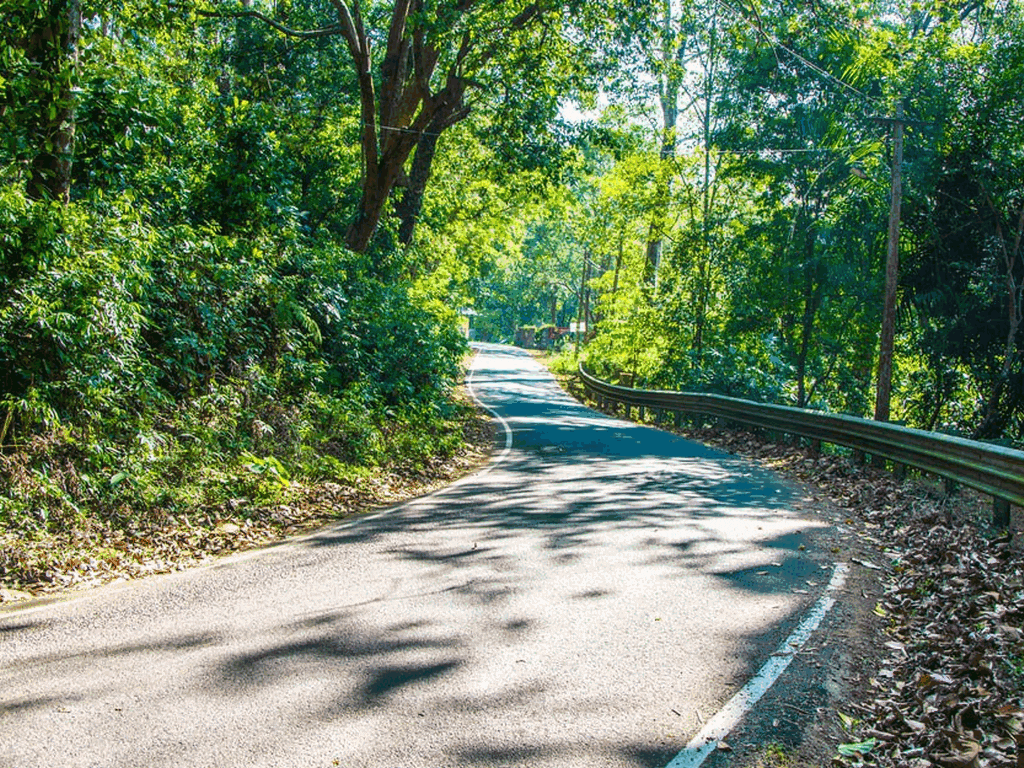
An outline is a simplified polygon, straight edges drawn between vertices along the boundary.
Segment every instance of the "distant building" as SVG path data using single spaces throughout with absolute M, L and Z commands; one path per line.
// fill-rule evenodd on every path
M 471 308 L 464 308 L 459 311 L 460 319 L 460 329 L 464 337 L 468 340 L 474 340 L 475 336 L 475 331 L 471 326 L 471 318 L 480 314 Z
M 557 342 L 570 333 L 570 328 L 566 327 L 544 326 L 539 328 L 532 326 L 524 326 L 517 329 L 514 342 L 516 346 L 528 349 L 547 349 L 555 346 Z

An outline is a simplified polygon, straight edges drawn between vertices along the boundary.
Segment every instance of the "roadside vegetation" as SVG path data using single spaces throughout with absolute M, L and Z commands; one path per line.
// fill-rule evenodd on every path
M 450 285 L 473 231 L 470 225 L 424 227 L 423 249 L 399 240 L 395 216 L 369 229 L 360 199 L 369 195 L 368 145 L 361 152 L 357 74 L 341 35 L 291 38 L 257 17 L 233 15 L 235 6 L 20 0 L 5 5 L 0 20 L 0 585 L 8 597 L 168 568 L 260 541 L 406 493 L 433 478 L 449 476 L 476 450 L 476 415 L 456 396 L 467 348 L 458 320 L 464 294 Z M 292 12 L 290 24 L 316 26 L 332 8 L 316 3 Z M 408 236 L 416 216 L 409 213 L 403 231 Z
M 1024 9 L 1018 0 L 679 2 L 275 0 L 98 3 L 91 0 L 11 0 L 0 14 L 0 595 L 9 598 L 179 567 L 209 555 L 258 544 L 419 490 L 476 462 L 491 434 L 457 396 L 467 318 L 477 338 L 561 345 L 567 370 L 582 358 L 601 376 L 636 386 L 705 391 L 878 418 L 1015 446 L 1024 445 L 1024 99 Z M 878 540 L 877 564 L 889 587 L 878 613 L 891 635 L 859 708 L 843 720 L 846 763 L 961 768 L 1010 765 L 1021 748 L 1021 562 L 1002 536 L 975 537 L 942 507 L 820 457 L 793 460 Z
M 991 501 L 966 489 L 948 494 L 941 483 L 913 477 L 902 480 L 867 466 L 856 466 L 845 456 L 816 455 L 798 445 L 778 445 L 750 433 L 700 429 L 690 436 L 753 458 L 814 488 L 815 502 L 845 530 L 835 555 L 848 561 L 857 573 L 843 599 L 851 613 L 863 615 L 856 634 L 843 633 L 849 646 L 842 693 L 803 722 L 804 741 L 789 745 L 795 764 L 891 768 L 1015 768 L 1024 749 L 1024 706 L 1020 660 L 1024 647 L 1024 580 L 1024 549 L 1009 534 L 988 528 Z M 753 757 L 740 765 L 759 765 Z
M 895 421 L 915 427 L 1018 446 L 1024 444 L 1024 362 L 1020 335 L 1024 289 L 1024 105 L 1014 94 L 1024 77 L 1024 10 L 1019 2 L 760 2 L 750 7 L 700 0 L 691 3 L 651 2 L 644 23 L 630 27 L 616 56 L 625 67 L 604 87 L 608 106 L 594 108 L 567 193 L 530 223 L 518 250 L 503 253 L 479 280 L 477 327 L 494 338 L 512 339 L 525 326 L 574 350 L 578 335 L 584 336 L 580 355 L 597 375 L 625 385 L 704 392 Z M 885 301 L 888 270 L 896 279 Z

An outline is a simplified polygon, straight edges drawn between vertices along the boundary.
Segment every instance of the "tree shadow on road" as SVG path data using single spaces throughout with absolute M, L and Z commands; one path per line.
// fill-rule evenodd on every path
M 282 765 L 295 754 L 336 755 L 337 765 L 377 768 L 508 766 L 543 768 L 579 765 L 661 768 L 713 712 L 695 713 L 691 698 L 713 686 L 720 705 L 777 646 L 815 595 L 827 562 L 813 541 L 826 527 L 798 513 L 801 493 L 752 464 L 672 435 L 596 414 L 559 393 L 544 373 L 512 374 L 496 366 L 474 372 L 476 384 L 514 432 L 514 447 L 504 461 L 439 492 L 375 515 L 330 527 L 265 555 L 286 562 L 292 582 L 320 591 L 324 602 L 308 612 L 283 604 L 281 616 L 234 620 L 234 637 L 211 629 L 162 639 L 122 638 L 67 659 L 52 655 L 31 660 L 41 668 L 93 670 L 92 683 L 66 692 L 87 709 L 133 695 L 132 685 L 147 685 L 139 670 L 161 655 L 175 656 L 183 679 L 162 682 L 177 696 L 168 708 L 190 706 L 207 713 L 231 706 L 229 718 L 193 719 L 159 763 L 151 752 L 151 765 L 199 765 L 184 745 L 192 742 L 197 755 L 218 754 L 231 739 L 244 744 L 248 765 Z M 143 712 L 118 712 L 118 734 L 162 732 L 173 721 L 155 704 Z M 778 606 L 769 623 L 742 629 L 722 618 L 767 598 Z M 687 616 L 666 612 L 681 591 L 714 589 L 725 604 L 703 605 L 698 593 Z M 695 683 L 675 679 L 661 662 L 669 655 L 691 659 Z M 59 694 L 43 692 L 8 702 L 26 709 L 53 707 Z M 731 649 L 720 675 L 700 654 L 712 653 L 711 635 Z M 140 753 L 125 745 L 123 754 L 108 753 L 105 765 L 131 765 Z

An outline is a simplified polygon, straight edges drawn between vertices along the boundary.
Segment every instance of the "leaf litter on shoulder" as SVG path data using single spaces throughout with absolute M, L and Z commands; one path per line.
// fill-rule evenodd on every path
M 847 535 L 845 545 L 832 548 L 837 555 L 842 552 L 878 585 L 881 595 L 873 609 L 883 634 L 858 644 L 861 687 L 850 690 L 846 709 L 857 710 L 856 718 L 837 711 L 821 712 L 805 729 L 832 732 L 831 753 L 803 754 L 808 764 L 892 768 L 1024 768 L 1024 555 L 1019 538 L 986 531 L 988 498 L 968 491 L 947 495 L 938 483 L 898 477 L 837 455 L 817 454 L 797 444 L 771 442 L 749 431 L 699 428 L 681 431 L 685 436 L 754 459 L 778 472 L 803 481 L 813 490 L 808 502 L 834 518 Z
M 1024 553 L 1013 537 L 985 531 L 986 498 L 965 493 L 946 497 L 918 482 L 906 481 L 835 456 L 815 456 L 796 446 L 767 443 L 748 433 L 720 433 L 694 436 L 764 461 L 776 469 L 812 484 L 840 513 L 840 518 L 875 555 L 849 558 L 881 579 L 882 594 L 874 612 L 884 619 L 884 635 L 875 641 L 877 669 L 867 671 L 868 688 L 857 693 L 858 718 L 840 715 L 849 732 L 845 741 L 836 745 L 834 764 L 922 768 L 1024 768 L 1024 576 Z

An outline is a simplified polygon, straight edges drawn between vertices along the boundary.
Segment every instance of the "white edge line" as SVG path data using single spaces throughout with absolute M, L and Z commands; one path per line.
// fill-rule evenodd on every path
M 298 544 L 322 535 L 325 530 L 338 531 L 353 527 L 383 517 L 406 504 L 419 499 L 414 499 L 391 505 L 377 512 L 361 515 L 308 532 L 280 540 L 272 547 L 262 547 L 215 558 L 211 561 L 200 563 L 181 571 L 173 571 L 153 575 L 167 578 L 182 577 L 191 572 L 213 568 L 223 564 L 239 562 L 260 557 L 270 551 L 279 551 L 280 547 Z M 513 432 L 507 421 L 493 409 L 482 402 L 476 394 L 472 385 L 476 362 L 481 352 L 477 351 L 473 359 L 466 382 L 467 388 L 473 401 L 498 421 L 505 433 L 505 444 L 502 453 L 482 469 L 423 496 L 427 499 L 442 494 L 454 487 L 481 477 L 503 462 L 511 452 L 513 441 Z M 41 612 L 60 604 L 75 603 L 97 597 L 97 593 L 87 590 L 79 594 L 71 593 L 66 596 L 40 598 L 41 602 L 34 600 L 32 605 L 24 608 L 11 607 L 6 609 L 0 603 L 0 620 Z M 129 586 L 140 581 L 135 579 L 124 582 L 116 582 L 98 586 L 96 590 L 106 590 Z
M 476 368 L 476 362 L 482 353 L 478 350 L 472 361 L 466 382 L 467 390 L 475 403 L 490 414 L 501 426 L 505 434 L 505 445 L 501 454 L 480 471 L 469 477 L 478 478 L 488 473 L 506 460 L 512 449 L 513 443 L 513 432 L 507 421 L 495 410 L 484 403 L 477 395 L 473 386 L 473 381 Z
M 750 681 L 726 703 L 722 709 L 707 722 L 701 730 L 673 760 L 665 768 L 697 768 L 708 757 L 781 675 L 812 634 L 835 603 L 832 593 L 844 585 L 849 566 L 845 563 L 837 563 L 832 577 L 823 595 L 805 616 L 800 623 Z

